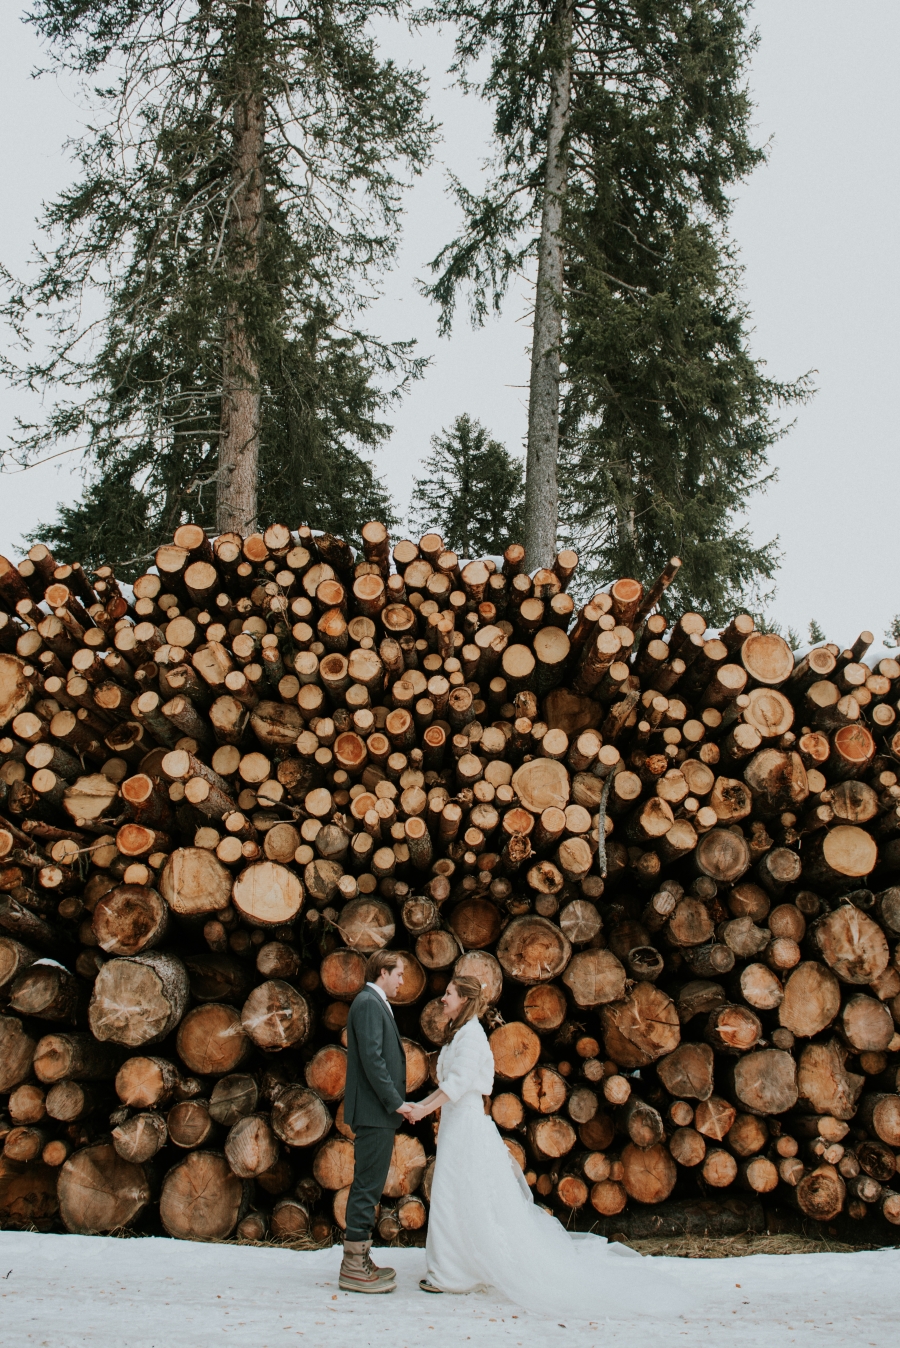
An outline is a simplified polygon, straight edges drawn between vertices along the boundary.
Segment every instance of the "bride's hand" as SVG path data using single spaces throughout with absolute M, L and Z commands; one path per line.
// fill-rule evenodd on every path
M 418 1124 L 425 1116 L 426 1112 L 421 1104 L 415 1104 L 409 1114 L 409 1122 L 412 1124 Z

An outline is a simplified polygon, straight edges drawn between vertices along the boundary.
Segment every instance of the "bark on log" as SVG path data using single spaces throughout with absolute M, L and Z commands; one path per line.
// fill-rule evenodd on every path
M 154 951 L 125 959 L 114 959 L 105 964 L 95 980 L 88 1013 L 90 1027 L 95 1039 L 134 1048 L 162 1040 L 179 1024 L 187 1007 L 189 991 L 188 976 L 184 965 L 174 956 Z

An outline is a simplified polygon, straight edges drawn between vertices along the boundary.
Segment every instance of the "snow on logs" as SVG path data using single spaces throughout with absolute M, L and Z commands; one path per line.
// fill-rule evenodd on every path
M 440 995 L 456 970 L 482 982 L 497 1082 L 489 1109 L 539 1200 L 562 1214 L 614 1216 L 629 1204 L 738 1191 L 789 1200 L 814 1220 L 878 1215 L 900 1225 L 900 726 L 900 663 L 865 663 L 870 633 L 848 650 L 823 644 L 796 662 L 787 644 L 740 613 L 716 636 L 696 612 L 670 623 L 655 609 L 678 561 L 649 590 L 628 577 L 574 604 L 575 553 L 529 576 L 517 544 L 499 560 L 460 560 L 435 534 L 391 544 L 385 527 L 369 523 L 358 557 L 341 539 L 277 525 L 248 538 L 182 525 L 128 595 L 110 569 L 61 565 L 39 544 L 17 565 L 0 559 L 0 1225 L 106 1232 L 141 1223 L 185 1239 L 322 1240 L 343 1223 L 354 1158 L 343 1110 L 346 1018 L 372 950 L 400 949 L 405 979 L 394 1007 L 406 1051 L 408 1092 L 428 1089 L 446 1026 Z M 436 1124 L 398 1132 L 378 1225 L 385 1240 L 426 1225 Z

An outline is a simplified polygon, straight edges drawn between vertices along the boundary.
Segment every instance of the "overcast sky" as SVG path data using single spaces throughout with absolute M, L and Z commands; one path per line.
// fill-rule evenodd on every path
M 900 606 L 896 511 L 900 485 L 897 416 L 900 173 L 898 164 L 900 3 L 890 0 L 757 0 L 754 17 L 762 38 L 751 78 L 760 139 L 771 140 L 770 160 L 740 191 L 732 227 L 743 256 L 755 351 L 779 380 L 813 369 L 819 392 L 774 454 L 780 480 L 750 506 L 751 527 L 760 541 L 778 536 L 784 556 L 771 616 L 804 632 L 813 616 L 843 646 L 868 626 L 879 637 Z M 454 218 L 442 192 L 446 165 L 472 182 L 487 151 L 487 111 L 447 86 L 448 40 L 433 35 L 396 38 L 396 55 L 425 67 L 430 75 L 435 116 L 444 124 L 440 161 L 411 192 L 400 262 L 375 313 L 378 326 L 387 338 L 414 336 L 433 364 L 396 415 L 394 435 L 377 463 L 400 507 L 405 509 L 413 473 L 433 434 L 463 411 L 481 419 L 514 453 L 522 450 L 527 396 L 527 294 L 514 295 L 502 317 L 473 334 L 462 316 L 450 340 L 436 338 L 436 312 L 418 296 L 414 282 L 446 236 Z M 72 173 L 62 148 L 84 114 L 75 93 L 49 78 L 29 79 L 41 54 L 14 0 L 0 8 L 0 112 L 6 132 L 0 141 L 0 174 L 6 187 L 0 226 L 0 261 L 15 273 L 26 263 L 40 204 L 64 186 Z M 53 514 L 53 503 L 77 497 L 81 484 L 70 458 L 15 476 L 0 476 L 0 552 L 17 554 L 21 534 Z M 25 410 L 21 396 L 0 388 L 0 437 L 5 438 L 16 412 Z

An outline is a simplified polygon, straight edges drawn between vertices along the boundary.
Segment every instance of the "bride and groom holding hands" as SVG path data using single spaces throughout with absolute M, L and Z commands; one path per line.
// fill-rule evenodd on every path
M 375 1214 L 389 1170 L 395 1132 L 404 1121 L 414 1124 L 440 1107 L 442 1111 L 431 1196 L 426 1251 L 427 1273 L 418 1286 L 429 1293 L 463 1293 L 493 1288 L 524 1308 L 548 1315 L 564 1314 L 592 1319 L 614 1311 L 672 1314 L 680 1308 L 678 1288 L 633 1251 L 597 1236 L 570 1234 L 555 1217 L 534 1203 L 532 1193 L 482 1101 L 493 1090 L 494 1061 L 480 1018 L 486 1007 L 482 985 L 471 977 L 454 976 L 441 999 L 449 1020 L 437 1067 L 438 1089 L 418 1104 L 405 1100 L 406 1078 L 405 1054 L 390 1002 L 403 984 L 402 956 L 384 949 L 370 956 L 366 971 L 367 983 L 351 1005 L 347 1028 L 348 1067 L 343 1117 L 355 1134 L 355 1170 L 348 1200 L 340 1287 L 347 1291 L 382 1294 L 396 1289 L 394 1269 L 376 1267 L 370 1255 Z

